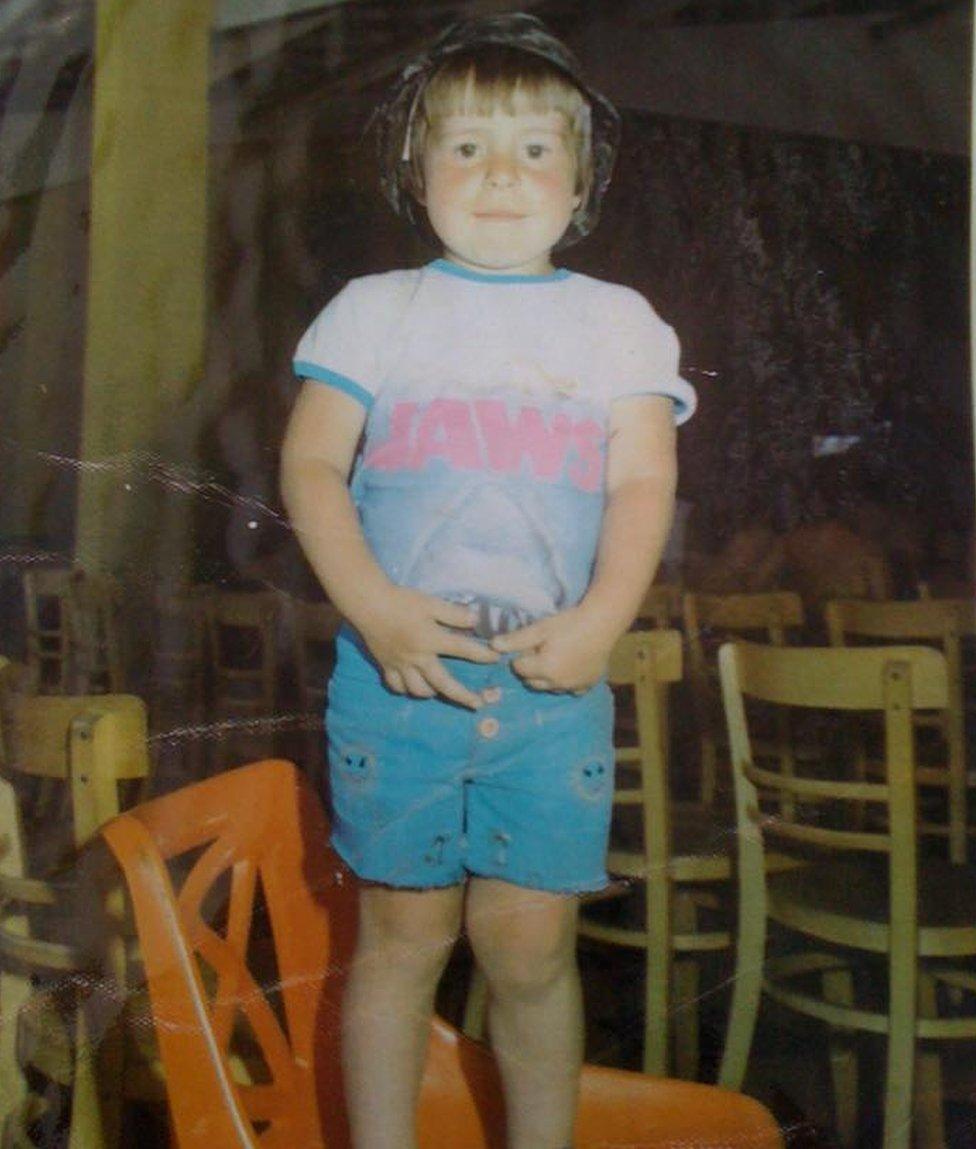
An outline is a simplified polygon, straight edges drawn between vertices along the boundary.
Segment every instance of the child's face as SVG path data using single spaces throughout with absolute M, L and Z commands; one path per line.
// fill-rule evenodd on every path
M 439 118 L 428 135 L 424 155 L 424 201 L 431 226 L 444 245 L 446 255 L 463 266 L 490 273 L 545 274 L 552 270 L 550 252 L 567 228 L 580 199 L 576 191 L 575 161 L 567 118 L 560 111 L 507 113 L 498 109 L 491 114 L 450 114 Z

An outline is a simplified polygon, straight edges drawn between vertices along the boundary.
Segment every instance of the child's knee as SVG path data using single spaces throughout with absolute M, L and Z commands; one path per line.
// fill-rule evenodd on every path
M 531 998 L 544 993 L 554 985 L 575 971 L 575 931 L 562 922 L 548 923 L 529 930 L 469 927 L 469 938 L 476 958 L 494 994 L 522 998 Z
M 362 901 L 357 949 L 357 958 L 378 964 L 392 971 L 397 970 L 422 976 L 439 976 L 457 939 L 460 928 L 460 902 L 458 898 L 440 896 L 440 891 L 431 891 L 432 898 L 414 892 L 400 898 L 399 892 L 383 891 Z

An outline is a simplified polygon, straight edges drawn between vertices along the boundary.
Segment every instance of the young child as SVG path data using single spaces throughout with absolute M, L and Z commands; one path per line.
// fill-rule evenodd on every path
M 355 1149 L 407 1149 L 415 1145 L 414 1118 L 436 985 L 462 921 L 489 988 L 489 1030 L 505 1090 L 509 1149 L 563 1149 L 570 1145 L 581 1060 L 581 1005 L 575 957 L 576 893 L 602 887 L 612 788 L 612 701 L 605 677 L 610 650 L 635 616 L 667 535 L 675 484 L 674 425 L 692 414 L 695 392 L 678 375 L 677 340 L 637 292 L 553 267 L 552 252 L 590 231 L 610 176 L 617 136 L 616 111 L 583 81 L 569 51 L 530 16 L 504 14 L 455 26 L 406 70 L 376 118 L 386 193 L 395 209 L 434 233 L 444 256 L 425 266 L 351 281 L 313 322 L 296 351 L 296 371 L 304 380 L 283 449 L 283 495 L 296 531 L 321 584 L 345 617 L 327 709 L 334 844 L 360 880 L 360 934 L 344 1007 L 344 1068 Z

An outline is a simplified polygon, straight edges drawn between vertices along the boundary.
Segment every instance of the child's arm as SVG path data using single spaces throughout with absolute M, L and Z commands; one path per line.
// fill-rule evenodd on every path
M 613 644 L 632 624 L 663 551 L 671 521 L 676 483 L 675 433 L 671 399 L 663 396 L 644 396 L 618 400 L 611 409 L 607 470 L 607 497 L 594 577 L 586 596 L 574 607 L 492 641 L 495 650 L 522 653 L 512 665 L 529 686 L 548 691 L 583 691 L 594 684 L 604 675 Z
M 332 387 L 308 381 L 299 395 L 288 426 L 282 450 L 281 484 L 283 498 L 297 537 L 315 573 L 332 602 L 360 634 L 382 670 L 388 687 L 397 692 L 425 698 L 438 694 L 476 710 L 483 702 L 480 696 L 462 686 L 444 667 L 439 655 L 450 655 L 478 662 L 494 662 L 498 655 L 473 638 L 458 634 L 446 627 L 470 628 L 475 622 L 469 609 L 392 583 L 377 563 L 365 539 L 348 488 L 348 479 L 364 421 L 364 410 L 357 401 Z

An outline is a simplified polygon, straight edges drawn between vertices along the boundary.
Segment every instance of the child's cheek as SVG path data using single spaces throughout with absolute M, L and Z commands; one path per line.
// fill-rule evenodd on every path
M 470 181 L 471 177 L 469 172 L 461 169 L 444 166 L 432 173 L 427 185 L 427 192 L 428 202 L 435 205 L 442 204 L 450 204 L 458 199 Z

